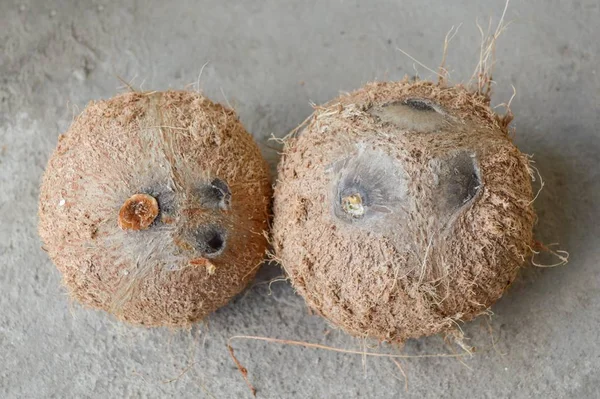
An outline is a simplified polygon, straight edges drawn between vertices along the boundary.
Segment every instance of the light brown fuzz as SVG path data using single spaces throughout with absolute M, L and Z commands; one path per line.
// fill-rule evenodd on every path
M 353 335 L 397 342 L 454 328 L 456 322 L 472 319 L 497 301 L 515 278 L 531 247 L 534 216 L 528 159 L 511 143 L 507 127 L 508 119 L 496 115 L 490 108 L 488 98 L 459 86 L 451 87 L 429 82 L 404 80 L 400 82 L 376 82 L 318 107 L 300 132 L 286 140 L 275 191 L 273 235 L 275 251 L 296 289 L 314 310 Z
M 180 91 L 123 94 L 107 100 L 91 102 L 62 137 L 44 172 L 39 201 L 39 232 L 51 259 L 62 274 L 64 284 L 73 298 L 86 305 L 107 311 L 128 322 L 148 326 L 186 326 L 201 319 L 228 302 L 251 281 L 263 259 L 268 242 L 264 235 L 270 211 L 271 188 L 267 165 L 251 135 L 243 127 L 234 111 L 211 101 L 199 93 Z

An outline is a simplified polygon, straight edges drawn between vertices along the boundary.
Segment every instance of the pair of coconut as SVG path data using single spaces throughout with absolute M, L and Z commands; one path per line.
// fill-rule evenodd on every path
M 488 97 L 457 86 L 406 80 L 399 82 L 375 83 L 316 108 L 314 114 L 285 144 L 274 193 L 273 228 L 274 257 L 282 264 L 296 289 L 314 310 L 353 335 L 393 341 L 437 333 L 481 313 L 499 298 L 514 279 L 528 251 L 534 218 L 528 161 L 508 138 L 508 121 L 491 112 Z M 125 321 L 148 326 L 184 326 L 196 322 L 228 302 L 252 280 L 266 252 L 272 190 L 266 162 L 233 111 L 191 92 L 126 93 L 106 101 L 91 102 L 63 136 L 45 171 L 40 196 L 40 233 L 48 253 L 62 274 L 72 297 L 87 305 L 109 311 Z

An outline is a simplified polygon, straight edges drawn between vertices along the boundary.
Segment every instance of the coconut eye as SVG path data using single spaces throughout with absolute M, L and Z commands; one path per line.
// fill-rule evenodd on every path
M 475 162 L 475 157 L 472 157 L 465 153 L 460 153 L 449 161 L 448 167 L 450 171 L 447 182 L 447 193 L 449 200 L 457 206 L 460 206 L 471 200 L 477 193 L 481 185 L 478 171 Z
M 382 122 L 394 125 L 399 129 L 420 132 L 433 132 L 438 130 L 442 127 L 451 122 L 442 107 L 430 100 L 418 98 L 408 98 L 400 101 L 396 101 L 373 107 L 368 113 L 374 116 Z
M 226 246 L 226 231 L 221 227 L 214 225 L 209 225 L 207 226 L 202 226 L 197 230 L 195 235 L 196 249 L 206 257 L 215 257 L 221 254 L 224 250 Z
M 330 169 L 333 174 L 333 190 L 332 201 L 333 213 L 337 219 L 343 222 L 359 225 L 372 225 L 375 220 L 384 220 L 386 215 L 393 213 L 400 218 L 404 211 L 406 188 L 404 172 L 401 166 L 388 156 L 378 151 L 361 149 L 358 153 L 335 163 Z
M 201 199 L 201 203 L 203 207 L 211 209 L 220 209 L 225 210 L 229 209 L 231 202 L 231 192 L 226 182 L 218 178 L 215 178 L 209 183 L 201 187 L 198 194 Z
M 439 183 L 441 190 L 442 202 L 445 208 L 448 212 L 452 212 L 472 200 L 482 187 L 480 172 L 477 163 L 476 157 L 466 152 L 460 152 L 447 159 L 439 160 L 434 162 L 436 173 L 439 177 Z

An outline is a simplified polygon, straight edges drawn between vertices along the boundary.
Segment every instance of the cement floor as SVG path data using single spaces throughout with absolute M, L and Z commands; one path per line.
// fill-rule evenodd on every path
M 467 81 L 478 59 L 479 37 L 476 20 L 485 26 L 490 15 L 497 22 L 505 4 L 501 1 L 296 1 L 114 1 L 0 0 L 0 396 L 4 398 L 138 397 L 245 398 L 251 395 L 227 353 L 226 340 L 233 335 L 255 335 L 306 341 L 360 350 L 364 343 L 330 327 L 323 319 L 309 314 L 303 301 L 286 282 L 265 283 L 282 272 L 275 266 L 263 268 L 255 285 L 230 304 L 188 331 L 134 328 L 120 324 L 105 314 L 70 304 L 59 274 L 41 249 L 36 227 L 40 176 L 60 134 L 89 100 L 113 96 L 121 85 L 117 75 L 145 89 L 183 88 L 196 82 L 206 62 L 199 84 L 208 97 L 233 105 L 274 166 L 278 156 L 266 140 L 271 134 L 282 137 L 311 113 L 310 102 L 320 103 L 375 79 L 399 79 L 406 75 L 433 76 L 397 50 L 398 46 L 432 68 L 439 64 L 444 37 L 452 26 L 463 25 L 449 48 L 448 62 L 453 82 Z M 234 341 L 234 346 L 261 398 L 533 398 L 600 398 L 600 245 L 600 174 L 600 69 L 600 5 L 599 1 L 514 0 L 505 17 L 513 22 L 498 43 L 494 104 L 509 100 L 514 85 L 517 94 L 513 102 L 517 144 L 534 158 L 546 184 L 535 205 L 539 218 L 535 237 L 547 243 L 557 242 L 572 254 L 568 266 L 550 269 L 529 268 L 495 307 L 492 319 L 481 318 L 462 327 L 479 350 L 466 359 L 416 358 L 399 360 L 409 384 L 392 361 L 254 341 Z M 440 336 L 407 342 L 403 354 L 448 352 Z M 384 345 L 377 350 L 395 351 Z

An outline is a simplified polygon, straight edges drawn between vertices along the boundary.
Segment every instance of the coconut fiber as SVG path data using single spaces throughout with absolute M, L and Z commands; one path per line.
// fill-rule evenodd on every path
M 508 118 L 498 116 L 490 109 L 488 97 L 463 88 L 406 79 L 400 82 L 372 83 L 350 94 L 343 95 L 316 109 L 300 133 L 287 139 L 275 191 L 273 234 L 276 256 L 282 263 L 296 289 L 314 310 L 353 335 L 395 342 L 448 330 L 458 320 L 468 320 L 481 313 L 498 300 L 514 279 L 530 249 L 534 219 L 531 180 L 528 158 L 515 147 L 508 136 Z
M 46 249 L 63 276 L 64 282 L 72 297 L 87 305 L 108 311 L 128 322 L 150 326 L 160 325 L 181 326 L 197 321 L 224 304 L 243 289 L 253 277 L 263 257 L 267 243 L 263 233 L 267 226 L 271 191 L 267 166 L 251 136 L 246 132 L 233 111 L 192 92 L 170 91 L 123 94 L 106 101 L 91 102 L 64 135 L 60 136 L 58 146 L 50 160 L 43 178 L 39 206 L 39 231 Z

